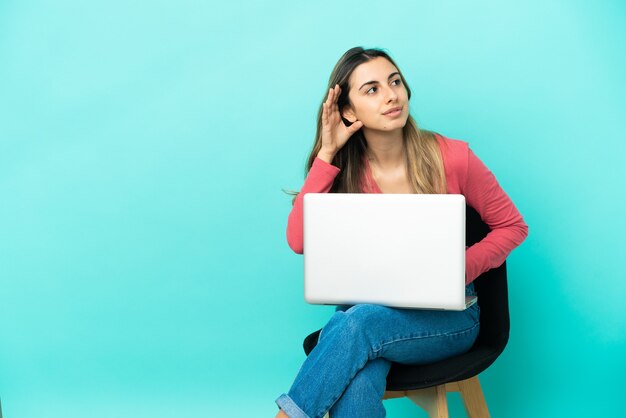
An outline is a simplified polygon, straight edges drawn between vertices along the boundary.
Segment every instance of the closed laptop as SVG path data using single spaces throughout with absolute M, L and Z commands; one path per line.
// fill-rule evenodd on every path
M 462 310 L 475 301 L 475 297 L 465 299 L 465 197 L 458 194 L 365 194 L 309 193 L 304 196 L 304 256 L 305 300 L 311 304 L 349 305 L 368 303 L 403 308 Z

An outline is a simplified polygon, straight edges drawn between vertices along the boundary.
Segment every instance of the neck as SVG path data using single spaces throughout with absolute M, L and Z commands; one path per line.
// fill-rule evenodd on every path
M 369 131 L 364 129 L 363 133 L 367 144 L 367 157 L 369 161 L 373 162 L 379 167 L 385 170 L 399 167 L 404 165 L 404 149 L 402 128 L 391 132 L 377 131 Z

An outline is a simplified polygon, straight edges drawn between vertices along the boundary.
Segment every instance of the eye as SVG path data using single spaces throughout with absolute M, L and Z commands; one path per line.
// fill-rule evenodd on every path
M 370 94 L 370 91 L 377 89 L 377 87 L 372 87 L 366 91 L 366 94 Z
M 398 78 L 398 79 L 393 80 L 392 83 L 397 83 L 394 85 L 400 85 L 402 84 L 401 79 Z

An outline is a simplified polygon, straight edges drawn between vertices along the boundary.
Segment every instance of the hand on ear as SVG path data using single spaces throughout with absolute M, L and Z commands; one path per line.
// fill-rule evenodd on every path
M 348 140 L 351 136 L 363 126 L 362 122 L 357 120 L 351 109 L 346 109 L 341 116 L 338 108 L 337 101 L 341 91 L 339 84 L 329 90 L 329 94 L 326 101 L 323 103 L 322 114 L 322 148 L 325 148 L 326 152 L 330 154 L 336 153 Z M 353 124 L 347 127 L 342 119 L 343 117 Z

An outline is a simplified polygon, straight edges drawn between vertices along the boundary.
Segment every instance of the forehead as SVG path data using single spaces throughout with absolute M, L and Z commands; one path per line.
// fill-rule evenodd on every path
M 358 88 L 364 83 L 371 81 L 377 81 L 381 83 L 386 83 L 388 76 L 393 73 L 398 71 L 394 65 L 384 57 L 377 57 L 369 61 L 363 63 L 356 67 L 350 77 L 350 81 L 349 83 L 351 88 Z

